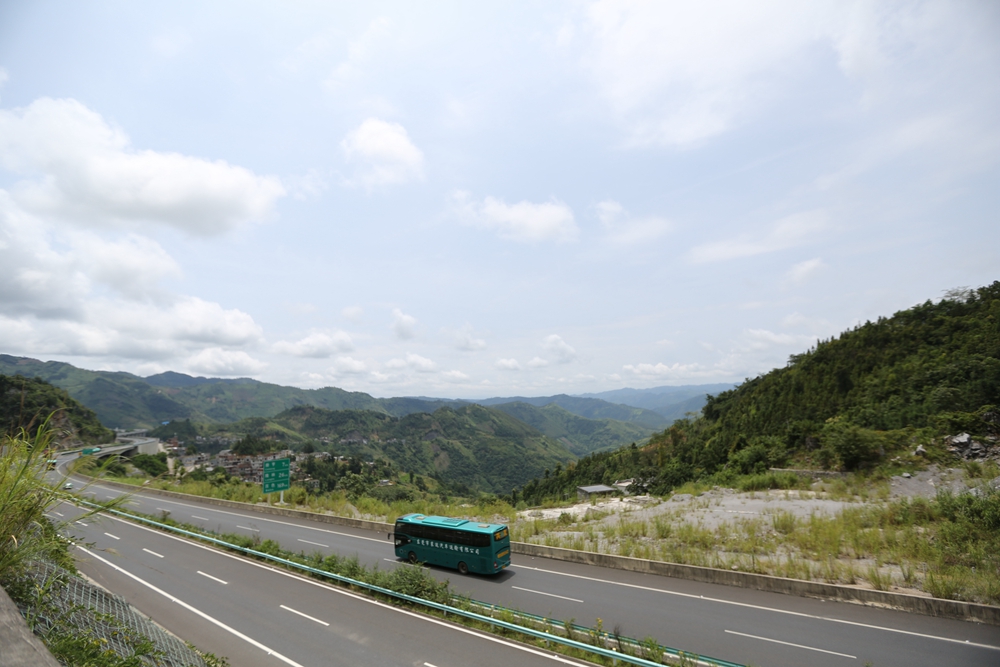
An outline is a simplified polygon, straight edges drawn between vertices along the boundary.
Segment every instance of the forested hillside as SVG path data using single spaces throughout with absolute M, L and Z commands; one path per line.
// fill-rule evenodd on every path
M 856 327 L 791 358 L 788 364 L 708 399 L 700 418 L 677 420 L 671 428 L 653 438 L 647 447 L 589 456 L 556 476 L 531 482 L 523 491 L 534 500 L 565 493 L 576 485 L 639 476 L 654 490 L 663 491 L 692 479 L 720 473 L 749 473 L 796 459 L 802 465 L 850 470 L 877 464 L 889 454 L 941 436 L 965 431 L 986 438 L 996 438 L 1000 420 L 1000 281 L 989 286 L 956 294 L 937 303 L 929 302 Z
M 468 405 L 455 409 L 441 408 L 433 413 L 415 413 L 399 417 L 368 410 L 328 410 L 311 406 L 298 406 L 270 418 L 249 418 L 226 425 L 202 426 L 198 432 L 187 421 L 157 429 L 154 433 L 192 437 L 196 432 L 206 438 L 223 437 L 238 439 L 248 436 L 265 441 L 271 447 L 329 451 L 339 456 L 356 457 L 366 461 L 384 459 L 396 470 L 435 477 L 457 492 L 474 495 L 478 492 L 507 493 L 548 469 L 568 463 L 576 458 L 562 443 L 498 410 L 476 405 Z
M 657 413 L 646 409 L 599 399 L 560 394 L 546 397 L 519 397 L 493 398 L 473 401 L 481 405 L 491 406 L 514 403 L 524 403 L 538 407 L 542 407 L 554 404 L 573 414 L 589 419 L 612 419 L 623 422 L 632 423 L 651 429 L 659 429 L 671 423 Z
M 508 414 L 550 436 L 559 440 L 576 456 L 582 456 L 593 452 L 614 449 L 633 442 L 643 442 L 652 434 L 653 429 L 639 424 L 609 419 L 587 419 L 574 414 L 554 403 L 538 407 L 522 402 L 496 404 L 493 408 Z
M 37 378 L 0 375 L 0 426 L 4 434 L 12 434 L 23 428 L 31 434 L 52 414 L 51 425 L 55 432 L 56 441 L 68 444 L 78 441 L 89 444 L 112 442 L 115 434 L 100 423 L 93 412 L 70 397 L 67 392 Z

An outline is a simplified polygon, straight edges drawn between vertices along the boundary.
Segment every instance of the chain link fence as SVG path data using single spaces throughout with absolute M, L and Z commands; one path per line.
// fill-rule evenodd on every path
M 151 667 L 209 667 L 200 655 L 181 640 L 158 625 L 133 607 L 122 598 L 63 569 L 49 563 L 36 563 L 28 573 L 39 592 L 44 591 L 44 604 L 18 603 L 18 607 L 37 635 L 43 636 L 52 631 L 64 630 L 69 627 L 84 629 L 120 656 L 129 657 L 134 656 L 136 643 L 148 638 L 154 649 L 147 655 L 139 656 L 142 663 Z

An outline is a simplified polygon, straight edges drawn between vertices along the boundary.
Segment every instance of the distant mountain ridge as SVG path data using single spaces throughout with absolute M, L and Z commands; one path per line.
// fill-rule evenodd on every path
M 364 392 L 352 392 L 333 387 L 306 389 L 276 385 L 247 378 L 230 379 L 197 377 L 170 371 L 143 378 L 126 372 L 90 371 L 62 362 L 44 362 L 29 358 L 0 355 L 0 373 L 40 378 L 66 390 L 74 398 L 94 411 L 103 424 L 122 428 L 153 427 L 164 422 L 182 420 L 208 424 L 227 424 L 250 418 L 270 418 L 297 406 L 312 406 L 328 410 L 366 410 L 399 418 L 416 413 L 433 413 L 444 407 L 456 409 L 472 405 L 494 407 L 559 441 L 576 456 L 644 441 L 653 433 L 668 427 L 672 420 L 646 407 L 611 402 L 594 396 L 498 397 L 479 400 L 465 400 L 419 397 L 376 398 Z M 644 390 L 620 390 L 604 394 L 653 405 L 659 397 L 680 402 L 672 405 L 682 415 L 703 406 L 707 390 L 695 386 Z M 709 385 L 710 391 L 726 385 Z
M 573 414 L 554 402 L 540 407 L 524 402 L 513 402 L 494 405 L 493 409 L 504 412 L 537 429 L 546 435 L 562 442 L 570 452 L 579 457 L 595 452 L 615 449 L 635 442 L 644 443 L 655 430 L 640 424 L 626 422 L 608 418 L 590 419 Z
M 701 385 L 661 386 L 644 389 L 626 388 L 596 393 L 581 393 L 580 397 L 591 398 L 643 408 L 657 413 L 666 419 L 668 424 L 677 419 L 683 419 L 688 412 L 699 413 L 707 401 L 707 395 L 716 395 L 735 388 L 735 383 L 716 383 Z
M 579 397 L 562 394 L 548 397 L 499 397 L 470 401 L 481 405 L 492 406 L 508 403 L 524 403 L 538 407 L 554 404 L 576 415 L 590 419 L 614 419 L 618 421 L 634 423 L 653 429 L 661 429 L 669 426 L 669 422 L 660 415 L 644 408 L 621 404 L 611 403 L 604 400 L 586 397 Z

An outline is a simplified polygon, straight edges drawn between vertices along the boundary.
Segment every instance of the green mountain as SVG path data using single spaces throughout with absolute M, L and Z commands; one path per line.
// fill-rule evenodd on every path
M 653 438 L 645 450 L 627 448 L 617 452 L 592 454 L 550 479 L 533 480 L 524 489 L 529 503 L 565 493 L 576 485 L 629 477 L 643 478 L 658 493 L 691 479 L 718 473 L 753 473 L 798 457 L 801 463 L 852 470 L 877 464 L 892 453 L 906 451 L 922 440 L 934 451 L 931 439 L 964 431 L 988 442 L 1000 438 L 1000 281 L 989 286 L 959 293 L 936 303 L 930 301 L 856 327 L 789 359 L 788 364 L 708 399 L 699 418 L 682 420 Z M 939 456 L 948 456 L 939 443 Z
M 229 379 L 194 377 L 179 373 L 167 372 L 145 378 L 122 372 L 86 371 L 67 364 L 0 355 L 0 371 L 43 378 L 69 391 L 71 395 L 94 410 L 102 422 L 126 428 L 141 427 L 150 428 L 166 422 L 191 422 L 206 424 L 229 424 L 249 419 L 271 417 L 296 406 L 311 406 L 332 410 L 365 410 L 396 417 L 433 412 L 443 407 L 458 409 L 469 406 L 470 402 L 420 397 L 375 398 L 367 394 L 330 387 L 308 390 L 271 384 L 245 378 Z M 667 422 L 654 412 L 595 399 L 556 396 L 544 398 L 523 399 L 520 413 L 544 434 L 562 441 L 574 454 L 578 455 L 643 440 L 657 428 L 663 428 Z M 550 410 L 535 412 L 526 409 L 529 403 Z
M 147 379 L 128 373 L 83 370 L 63 362 L 42 362 L 34 359 L 0 355 L 0 373 L 40 378 L 66 390 L 72 396 L 92 409 L 103 423 L 125 428 L 150 428 L 166 421 L 189 419 L 201 423 L 225 423 L 256 416 L 271 416 L 297 405 L 314 405 L 331 409 L 368 409 L 384 411 L 379 399 L 360 392 L 350 392 L 330 387 L 312 391 L 260 382 L 250 379 L 194 378 L 180 373 L 163 373 Z
M 67 392 L 37 378 L 0 375 L 0 425 L 5 433 L 13 433 L 23 428 L 32 434 L 51 413 L 51 423 L 56 433 L 56 440 L 65 444 L 80 442 L 91 444 L 110 442 L 114 440 L 114 433 L 101 425 L 94 413 L 69 396 Z
M 92 371 L 77 368 L 67 363 L 51 361 L 43 362 L 33 359 L 0 354 L 0 373 L 40 378 L 67 391 L 69 395 L 95 412 L 102 423 L 115 427 L 131 428 L 136 427 L 150 427 L 163 420 L 189 418 L 199 421 L 205 418 L 199 412 L 175 400 L 156 387 L 149 385 L 144 379 L 129 373 Z
M 496 404 L 493 408 L 502 411 L 535 428 L 546 435 L 562 442 L 568 450 L 577 456 L 583 456 L 592 452 L 618 448 L 629 443 L 645 441 L 654 430 L 638 424 L 608 419 L 587 419 L 571 413 L 557 404 L 552 403 L 539 407 L 523 402 Z
M 554 404 L 573 414 L 590 419 L 613 419 L 618 421 L 632 423 L 652 429 L 665 428 L 670 422 L 655 412 L 642 408 L 608 402 L 600 399 L 564 395 L 548 396 L 550 397 L 525 397 L 493 398 L 474 401 L 481 405 L 491 406 L 517 402 L 539 407 Z
M 468 405 L 454 409 L 444 406 L 432 413 L 414 413 L 400 417 L 369 410 L 328 410 L 311 406 L 297 406 L 268 419 L 244 420 L 221 428 L 237 436 L 250 435 L 273 438 L 291 445 L 312 441 L 318 442 L 321 448 L 345 456 L 357 456 L 366 460 L 382 458 L 392 463 L 396 469 L 435 477 L 449 484 L 496 493 L 505 493 L 549 469 L 566 464 L 576 458 L 564 445 L 499 410 L 476 405 Z

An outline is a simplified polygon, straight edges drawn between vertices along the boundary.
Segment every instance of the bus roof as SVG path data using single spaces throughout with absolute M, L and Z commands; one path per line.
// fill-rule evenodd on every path
M 429 516 L 417 513 L 400 516 L 397 520 L 404 523 L 416 523 L 473 532 L 491 533 L 506 527 L 501 524 L 479 523 L 464 519 L 438 516 Z

